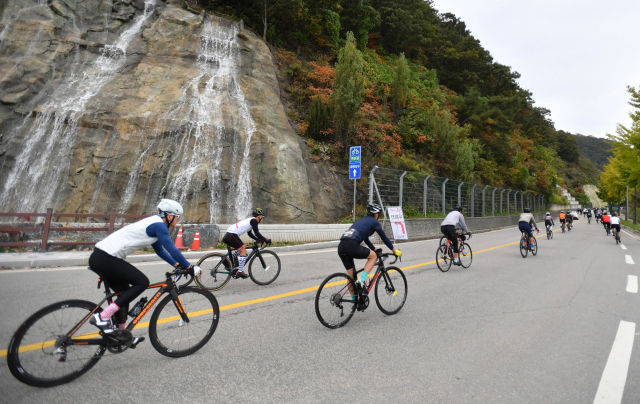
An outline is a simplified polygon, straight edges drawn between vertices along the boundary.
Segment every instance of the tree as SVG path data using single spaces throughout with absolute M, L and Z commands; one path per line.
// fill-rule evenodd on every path
M 344 32 L 353 32 L 357 43 L 357 47 L 360 51 L 364 51 L 368 42 L 368 35 L 370 30 L 380 23 L 380 14 L 369 4 L 370 0 L 342 0 L 341 4 L 342 10 L 340 14 L 340 24 Z
M 350 136 L 353 130 L 354 117 L 361 105 L 363 97 L 365 80 L 363 74 L 364 61 L 361 52 L 357 49 L 355 37 L 352 32 L 348 32 L 345 46 L 340 50 L 337 63 L 335 69 L 335 79 L 330 102 L 333 114 L 334 125 L 338 139 L 342 142 L 342 147 L 345 151 Z
M 396 66 L 392 92 L 394 113 L 396 117 L 400 115 L 405 104 L 408 95 L 410 74 L 411 74 L 407 60 L 405 58 L 404 53 L 401 53 Z
M 307 135 L 312 138 L 319 140 L 323 140 L 323 132 L 327 130 L 329 126 L 329 118 L 328 110 L 320 95 L 316 95 L 312 100 L 309 110 Z

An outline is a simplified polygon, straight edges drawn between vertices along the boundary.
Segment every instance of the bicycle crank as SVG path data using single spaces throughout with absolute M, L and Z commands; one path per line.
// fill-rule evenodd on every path
M 369 305 L 369 297 L 366 295 L 362 294 L 359 299 L 358 306 L 358 311 L 363 311 L 367 309 Z
M 107 335 L 107 348 L 110 352 L 115 354 L 124 352 L 132 345 L 133 341 L 133 337 L 132 333 L 128 330 L 124 329 L 122 330 L 118 329 Z

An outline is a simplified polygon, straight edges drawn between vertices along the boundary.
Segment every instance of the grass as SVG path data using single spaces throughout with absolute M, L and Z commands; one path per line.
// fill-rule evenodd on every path
M 621 220 L 621 224 L 637 231 L 640 231 L 640 225 L 638 224 L 633 224 L 633 221 Z

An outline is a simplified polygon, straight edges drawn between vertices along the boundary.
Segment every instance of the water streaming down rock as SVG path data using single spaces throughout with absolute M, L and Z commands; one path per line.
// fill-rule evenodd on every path
M 78 129 L 78 121 L 84 115 L 87 102 L 91 99 L 115 76 L 126 60 L 126 49 L 135 35 L 139 33 L 144 22 L 154 11 L 155 0 L 146 0 L 143 13 L 136 17 L 129 28 L 123 31 L 116 44 L 103 47 L 100 55 L 87 70 L 79 74 L 70 74 L 64 85 L 60 85 L 49 101 L 38 114 L 23 143 L 22 149 L 17 157 L 13 168 L 4 185 L 0 209 L 4 210 L 17 209 L 24 211 L 42 211 L 51 206 L 55 206 L 61 195 L 59 190 L 60 184 L 67 176 Z
M 163 150 L 174 150 L 163 187 L 159 195 L 185 202 L 185 209 L 196 209 L 198 205 L 207 204 L 209 208 L 209 221 L 214 223 L 222 219 L 235 220 L 250 213 L 252 201 L 249 159 L 251 138 L 256 129 L 248 105 L 238 81 L 239 65 L 238 24 L 229 22 L 225 24 L 206 18 L 200 35 L 196 61 L 198 73 L 183 86 L 182 95 L 176 103 L 161 119 L 162 125 L 157 131 L 169 133 L 165 140 L 157 142 L 155 136 L 137 160 L 131 172 L 119 209 L 123 212 L 127 210 L 135 192 L 144 192 L 145 188 L 137 189 L 140 171 L 151 154 L 156 155 Z M 238 156 L 238 144 L 243 142 L 241 156 Z M 224 173 L 223 159 L 230 160 Z M 225 144 L 230 146 L 225 153 Z

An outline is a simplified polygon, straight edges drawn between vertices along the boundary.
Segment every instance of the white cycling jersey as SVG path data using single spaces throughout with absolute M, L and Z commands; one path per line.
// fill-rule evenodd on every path
M 110 235 L 106 238 L 96 244 L 96 247 L 110 255 L 125 260 L 126 256 L 140 248 L 149 246 L 158 241 L 158 237 L 151 237 L 147 235 L 147 228 L 156 223 L 161 223 L 166 226 L 161 218 L 158 215 L 149 217 L 128 225 Z
M 250 218 L 245 219 L 234 224 L 230 226 L 227 230 L 228 233 L 236 234 L 236 235 L 240 236 L 252 229 L 251 222 L 251 221 L 255 219 L 254 217 L 250 217 Z
M 620 218 L 618 217 L 613 217 L 613 215 L 610 219 L 610 224 L 613 225 L 619 225 L 620 223 Z

